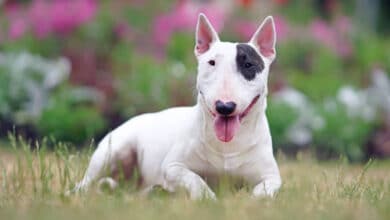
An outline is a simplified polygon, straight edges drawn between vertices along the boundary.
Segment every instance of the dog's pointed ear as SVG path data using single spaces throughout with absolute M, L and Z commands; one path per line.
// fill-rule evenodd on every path
M 272 16 L 269 16 L 265 18 L 265 19 L 258 29 L 256 31 L 252 37 L 249 43 L 253 44 L 259 51 L 263 56 L 271 60 L 275 59 L 276 53 L 275 48 L 276 38 L 276 34 L 274 21 Z
M 198 19 L 196 29 L 196 34 L 195 38 L 196 42 L 195 49 L 195 54 L 196 56 L 200 55 L 204 53 L 209 49 L 212 44 L 220 40 L 219 39 L 217 32 L 216 32 L 207 18 L 203 13 L 200 13 Z

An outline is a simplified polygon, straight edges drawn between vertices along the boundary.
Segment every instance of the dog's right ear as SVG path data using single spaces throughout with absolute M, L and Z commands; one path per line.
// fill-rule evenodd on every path
M 196 28 L 196 34 L 195 38 L 196 42 L 195 51 L 195 55 L 198 56 L 208 51 L 211 45 L 219 40 L 218 34 L 216 32 L 205 15 L 202 13 L 199 14 L 197 25 Z
M 272 60 L 275 58 L 276 54 L 275 48 L 276 38 L 275 24 L 272 16 L 268 16 L 263 22 L 252 37 L 250 41 L 250 43 L 254 45 L 264 57 L 265 57 Z

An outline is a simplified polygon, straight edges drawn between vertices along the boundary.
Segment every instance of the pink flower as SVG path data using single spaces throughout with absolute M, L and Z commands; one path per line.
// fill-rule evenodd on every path
M 48 36 L 52 31 L 51 20 L 51 16 L 48 14 L 51 12 L 50 3 L 40 0 L 36 0 L 32 2 L 30 6 L 27 10 L 27 17 L 31 24 L 33 33 L 39 38 L 43 38 Z
M 77 27 L 89 21 L 93 18 L 96 11 L 97 6 L 95 1 L 91 0 L 77 0 L 70 1 L 62 0 L 58 0 L 51 3 L 50 4 L 46 3 L 47 11 L 40 11 L 39 13 L 44 17 L 50 18 L 48 22 L 51 30 L 56 33 L 61 34 L 67 34 L 74 30 Z M 36 26 L 45 25 L 45 21 L 39 20 Z
M 79 9 L 78 18 L 78 22 L 81 23 L 85 23 L 91 21 L 94 17 L 96 13 L 97 9 L 97 4 L 95 0 L 87 0 L 83 1 L 79 1 L 78 0 L 79 4 L 77 8 Z
M 280 16 L 275 16 L 274 19 L 275 24 L 276 34 L 278 41 L 282 41 L 286 39 L 288 36 L 290 29 L 288 24 L 284 18 Z
M 153 30 L 153 36 L 155 41 L 157 45 L 164 46 L 168 43 L 169 39 L 174 32 L 181 31 L 193 31 L 196 25 L 197 18 L 199 13 L 202 12 L 206 14 L 216 30 L 218 31 L 222 28 L 225 18 L 225 12 L 213 4 L 204 4 L 198 5 L 192 2 L 185 0 L 180 0 L 177 4 L 172 12 L 166 14 L 160 15 L 155 18 Z
M 352 54 L 352 46 L 349 40 L 350 34 L 352 30 L 352 24 L 349 18 L 345 16 L 340 16 L 335 22 L 335 28 L 339 34 L 338 49 L 339 54 L 344 57 L 348 56 Z
M 325 46 L 328 47 L 339 55 L 343 57 L 348 56 L 352 53 L 352 49 L 351 44 L 348 40 L 348 35 L 351 29 L 351 24 L 346 17 L 342 17 L 336 20 L 334 27 L 330 25 L 324 21 L 320 20 L 316 20 L 311 23 L 310 29 L 314 39 L 321 43 Z
M 226 14 L 224 10 L 216 5 L 208 5 L 210 6 L 205 5 L 205 6 L 199 9 L 195 14 L 194 24 L 196 24 L 197 17 L 200 12 L 204 13 L 208 18 L 217 32 L 221 31 L 224 25 L 224 23 L 226 19 Z M 190 27 L 192 29 L 196 26 L 194 25 Z
M 95 15 L 97 8 L 97 4 L 95 0 L 54 0 L 50 1 L 46 0 L 33 0 L 30 4 L 23 8 L 18 4 L 12 4 L 7 7 L 6 11 L 6 15 L 11 22 L 9 33 L 11 38 L 19 37 L 24 34 L 26 29 L 30 28 L 37 38 L 43 38 L 53 33 L 58 34 L 67 34 L 69 33 L 79 26 L 91 20 Z
M 22 37 L 27 30 L 28 29 L 28 25 L 25 19 L 22 18 L 21 7 L 19 4 L 15 3 L 9 3 L 4 6 L 5 15 L 9 23 L 8 35 L 8 39 L 9 38 L 13 40 Z
M 164 45 L 168 42 L 172 32 L 173 32 L 174 26 L 172 25 L 171 18 L 169 15 L 160 15 L 155 19 L 154 24 L 153 36 L 155 41 L 158 45 Z
M 123 22 L 123 21 L 116 24 L 113 31 L 114 31 L 116 37 L 118 37 L 120 39 L 132 39 L 133 37 L 133 31 L 132 29 L 127 22 Z
M 20 10 L 20 8 L 19 4 L 13 3 L 11 4 L 5 4 L 4 7 L 4 12 L 7 18 L 14 17 L 16 16 L 14 15 L 17 15 Z
M 259 23 L 244 21 L 239 21 L 235 23 L 233 28 L 236 33 L 238 34 L 241 39 L 245 41 L 249 41 L 259 26 L 261 24 Z M 276 33 L 278 41 L 280 40 L 284 40 L 288 34 L 289 30 L 289 27 L 287 23 L 284 19 L 284 18 L 277 16 L 274 17 L 274 18 Z
M 313 35 L 314 39 L 321 42 L 325 45 L 330 47 L 334 47 L 336 43 L 336 38 L 334 30 L 324 21 L 320 20 L 316 20 L 314 21 L 313 21 L 310 27 L 311 32 Z
M 18 39 L 23 36 L 27 29 L 27 25 L 24 19 L 16 18 L 12 20 L 10 24 L 9 31 L 8 35 L 10 39 L 14 40 Z
M 255 32 L 257 27 L 257 26 L 254 22 L 238 21 L 234 26 L 233 28 L 234 30 L 239 36 L 243 41 L 249 41 Z

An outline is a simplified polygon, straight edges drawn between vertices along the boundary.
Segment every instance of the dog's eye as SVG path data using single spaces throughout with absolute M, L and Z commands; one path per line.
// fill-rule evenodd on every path
M 213 60 L 209 60 L 208 62 L 211 66 L 215 66 L 215 61 Z
M 249 68 L 253 66 L 252 65 L 251 63 L 246 63 L 244 64 L 245 68 Z

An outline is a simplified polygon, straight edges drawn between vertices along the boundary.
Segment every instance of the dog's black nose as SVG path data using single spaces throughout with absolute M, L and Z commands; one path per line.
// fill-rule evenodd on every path
M 216 103 L 216 110 L 219 114 L 227 116 L 234 112 L 236 107 L 236 103 L 232 102 L 228 102 L 224 103 L 224 102 L 218 100 Z

